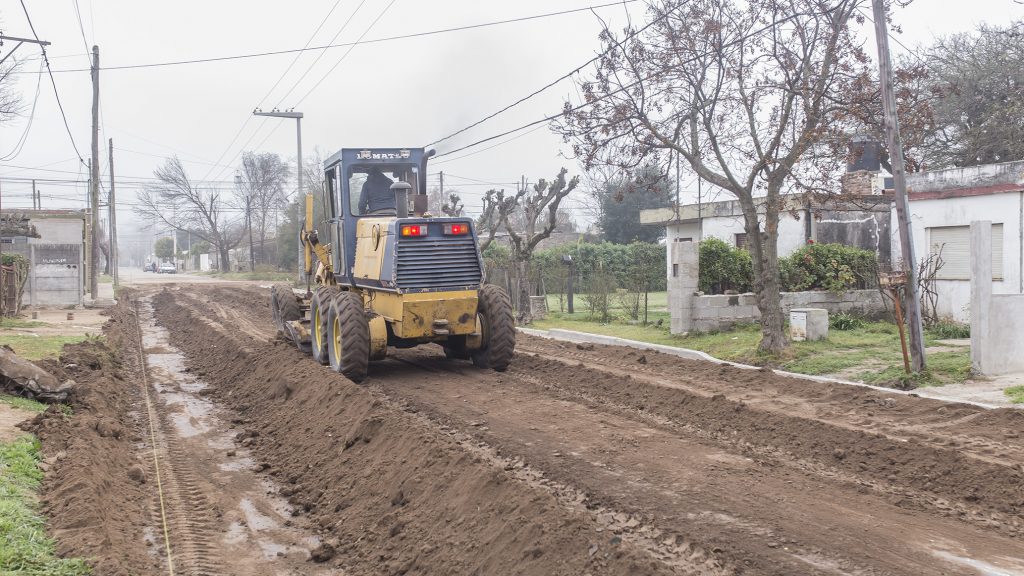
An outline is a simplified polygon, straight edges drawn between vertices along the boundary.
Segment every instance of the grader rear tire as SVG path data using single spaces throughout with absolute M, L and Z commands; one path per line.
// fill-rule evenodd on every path
M 311 352 L 314 359 L 323 365 L 327 365 L 329 361 L 329 336 L 330 324 L 329 319 L 330 305 L 334 292 L 326 286 L 319 286 L 315 292 L 311 301 L 310 316 Z
M 471 353 L 472 362 L 479 368 L 490 368 L 501 373 L 507 368 L 513 357 L 515 344 L 515 326 L 511 302 L 505 291 L 497 286 L 488 284 L 481 287 L 479 297 L 478 312 L 483 332 L 484 347 Z
M 329 315 L 329 323 L 330 327 L 328 345 L 330 366 L 334 370 L 342 374 L 354 382 L 359 383 L 366 377 L 369 361 L 370 342 L 367 315 L 360 295 L 350 291 L 341 291 L 332 297 Z

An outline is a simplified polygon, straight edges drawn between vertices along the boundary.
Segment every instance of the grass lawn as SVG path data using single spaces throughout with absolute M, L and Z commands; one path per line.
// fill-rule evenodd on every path
M 43 476 L 38 466 L 39 458 L 39 443 L 29 435 L 12 442 L 0 444 L 0 573 L 13 576 L 25 575 L 74 576 L 92 573 L 84 561 L 77 559 L 61 559 L 56 556 L 54 544 L 46 535 L 45 522 L 38 512 L 38 506 L 36 494 Z
M 27 329 L 39 327 L 47 325 L 45 322 L 20 318 L 0 317 L 0 329 Z
M 669 313 L 661 310 L 649 313 L 649 319 L 656 324 L 643 326 L 623 320 L 619 309 L 611 314 L 616 317 L 610 324 L 602 324 L 591 319 L 588 313 L 577 308 L 576 314 L 551 312 L 545 320 L 535 321 L 532 326 L 539 329 L 561 328 L 703 351 L 722 360 L 747 364 L 764 365 L 810 375 L 828 375 L 880 385 L 898 384 L 903 377 L 902 354 L 896 325 L 888 322 L 867 322 L 860 328 L 842 331 L 831 329 L 827 340 L 812 342 L 793 342 L 779 357 L 759 354 L 756 348 L 760 340 L 760 327 L 755 325 L 739 326 L 730 331 L 682 336 L 669 334 Z M 928 354 L 929 373 L 914 376 L 913 381 L 919 385 L 939 385 L 964 381 L 969 375 L 970 365 L 969 348 L 960 350 L 935 352 Z M 926 334 L 926 345 L 934 345 L 934 339 Z
M 22 397 L 0 393 L 0 403 L 9 405 L 16 408 L 37 413 L 42 412 L 46 410 L 46 405 L 42 403 Z
M 1005 389 L 1004 392 L 1009 398 L 1011 402 L 1017 404 L 1024 403 L 1024 386 L 1016 386 Z
M 70 344 L 85 341 L 89 337 L 84 335 L 64 336 L 54 335 L 44 336 L 13 334 L 6 334 L 0 331 L 0 345 L 8 345 L 21 357 L 33 361 L 48 357 L 58 357 L 65 344 Z

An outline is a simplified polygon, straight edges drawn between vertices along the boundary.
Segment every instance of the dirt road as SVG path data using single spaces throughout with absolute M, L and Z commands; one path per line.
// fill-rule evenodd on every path
M 275 338 L 264 288 L 210 284 L 139 293 L 130 310 L 118 312 L 123 329 L 137 322 L 147 360 L 147 383 L 135 396 L 136 455 L 152 450 L 145 438 L 151 420 L 157 462 L 167 462 L 170 557 L 194 560 L 195 573 L 502 574 L 1024 574 L 1024 449 L 1024 413 L 1008 410 L 995 411 L 838 385 L 823 384 L 627 349 L 572 345 L 520 335 L 517 357 L 502 375 L 447 361 L 437 346 L 399 351 L 372 367 L 367 383 L 358 387 Z M 158 549 L 160 516 L 151 496 L 142 523 Z M 166 553 L 149 551 L 147 571 L 166 567 Z M 130 492 L 154 491 L 150 480 Z M 152 392 L 151 412 L 146 409 L 144 390 Z M 127 381 L 142 376 L 128 366 Z

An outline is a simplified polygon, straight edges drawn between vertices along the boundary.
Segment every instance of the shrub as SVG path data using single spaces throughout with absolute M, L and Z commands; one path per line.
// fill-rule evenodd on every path
M 970 325 L 957 322 L 949 318 L 942 318 L 927 329 L 930 336 L 937 339 L 961 339 L 970 337 Z
M 858 288 L 870 288 L 877 284 L 877 263 L 873 252 L 839 244 L 810 244 L 799 249 L 788 257 L 780 259 L 780 277 L 784 291 L 828 290 L 835 292 Z
M 747 292 L 751 290 L 753 277 L 751 257 L 747 251 L 733 247 L 720 239 L 712 237 L 700 242 L 699 251 L 699 290 L 709 294 L 721 293 L 727 290 L 735 290 L 739 292 Z
M 837 330 L 843 331 L 859 329 L 863 327 L 865 323 L 863 319 L 846 313 L 840 313 L 830 317 L 830 328 Z

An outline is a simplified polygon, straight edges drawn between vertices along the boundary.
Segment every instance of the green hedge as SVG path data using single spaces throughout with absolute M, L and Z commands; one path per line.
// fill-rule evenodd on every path
M 750 292 L 752 288 L 752 281 L 753 277 L 751 255 L 745 250 L 736 248 L 718 238 L 712 237 L 700 242 L 699 249 L 699 270 L 698 289 L 708 294 L 720 294 L 728 290 L 734 290 L 741 293 Z
M 877 286 L 877 264 L 874 252 L 839 244 L 821 244 L 813 243 L 800 248 L 790 255 L 779 259 L 780 278 L 782 290 L 787 292 L 804 291 L 841 291 L 851 289 L 871 288 Z M 717 238 L 712 237 L 700 242 L 700 266 L 699 289 L 708 294 L 720 294 L 727 290 L 746 292 L 752 290 L 753 278 L 751 256 L 746 250 L 736 248 Z
M 837 292 L 850 289 L 870 288 L 877 285 L 877 264 L 874 252 L 839 244 L 815 244 L 806 245 L 785 258 L 780 258 L 780 275 L 784 291 L 827 290 Z

